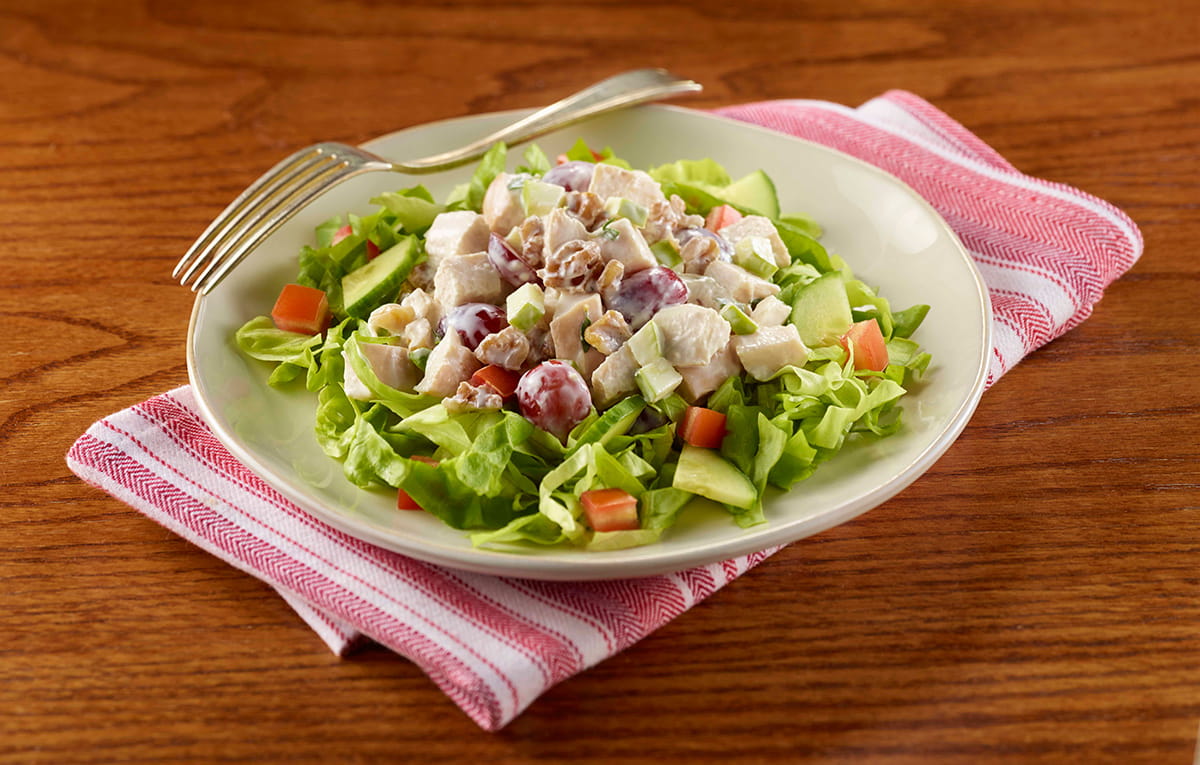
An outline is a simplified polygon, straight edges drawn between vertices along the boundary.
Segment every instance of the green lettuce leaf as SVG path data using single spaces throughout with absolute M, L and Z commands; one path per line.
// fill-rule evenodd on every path
M 527 419 L 509 413 L 504 413 L 512 416 L 506 416 L 482 429 L 455 461 L 455 468 L 458 479 L 478 494 L 489 497 L 497 496 L 505 490 L 505 478 L 509 475 L 507 470 L 516 446 L 526 441 L 535 427 Z
M 544 175 L 547 171 L 551 169 L 552 164 L 542 149 L 536 143 L 530 145 L 523 153 L 523 157 L 524 163 L 516 168 L 516 173 L 523 173 L 536 176 Z
M 565 154 L 566 158 L 571 161 L 584 161 L 611 164 L 627 169 L 631 169 L 630 163 L 616 156 L 612 148 L 606 146 L 603 150 L 594 152 L 581 137 Z
M 349 443 L 352 436 L 350 432 L 354 426 L 358 417 L 358 410 L 346 395 L 340 385 L 330 385 L 318 391 L 318 403 L 315 421 L 315 434 L 318 442 L 325 453 L 336 460 L 344 459 L 349 449 Z
M 475 532 L 469 537 L 475 547 L 499 547 L 520 543 L 531 543 L 544 546 L 551 546 L 569 541 L 560 526 L 543 514 L 537 512 L 513 518 L 510 522 L 493 531 Z
M 714 160 L 706 158 L 698 160 L 682 160 L 657 166 L 648 171 L 650 176 L 661 183 L 675 183 L 686 184 L 718 194 L 721 189 L 731 184 L 732 180 L 725 168 Z
M 259 316 L 249 321 L 235 332 L 235 342 L 240 351 L 255 359 L 277 363 L 267 380 L 270 386 L 280 386 L 304 375 L 316 365 L 313 349 L 321 345 L 323 340 L 319 333 L 311 336 L 277 329 L 269 316 Z
M 403 460 L 379 433 L 388 416 L 387 409 L 379 405 L 374 405 L 364 413 L 360 413 L 351 427 L 345 434 L 346 452 L 343 463 L 343 471 L 349 481 L 360 487 L 366 488 L 379 484 L 398 487 L 407 475 L 407 460 Z
M 430 226 L 437 215 L 444 211 L 444 206 L 435 202 L 432 196 L 424 186 L 419 185 L 414 187 L 391 192 L 385 192 L 371 199 L 371 203 L 383 206 L 394 218 L 393 232 L 397 225 L 409 234 L 423 234 Z M 388 248 L 381 246 L 381 251 Z
M 893 312 L 893 326 L 892 337 L 910 338 L 923 321 L 931 306 L 923 304 L 918 304 L 897 312 Z
M 426 511 L 437 517 L 449 526 L 459 529 L 493 529 L 502 528 L 523 512 L 529 512 L 529 508 L 516 507 L 512 498 L 504 496 L 486 497 L 480 495 L 459 479 L 453 460 L 434 465 L 401 457 L 397 459 L 403 463 L 406 473 L 399 485 Z
M 663 531 L 672 527 L 675 523 L 680 512 L 694 499 L 695 495 L 682 490 L 668 486 L 652 489 L 644 493 L 641 498 L 640 521 L 643 528 L 652 530 Z
M 657 529 L 634 529 L 603 532 L 594 532 L 591 538 L 584 546 L 587 551 L 598 552 L 618 550 L 655 543 L 660 539 L 662 532 Z
M 246 323 L 235 332 L 235 341 L 239 349 L 245 354 L 256 359 L 266 361 L 284 361 L 292 359 L 321 344 L 322 338 L 321 334 L 307 335 L 277 329 L 269 316 L 258 316 Z

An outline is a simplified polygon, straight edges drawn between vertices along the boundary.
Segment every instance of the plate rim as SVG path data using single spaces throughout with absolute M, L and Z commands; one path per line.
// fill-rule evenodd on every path
M 648 104 L 628 110 L 669 111 L 704 120 L 712 120 L 796 142 L 854 164 L 902 188 L 937 223 L 972 276 L 973 287 L 982 309 L 982 349 L 970 390 L 939 433 L 914 458 L 894 471 L 893 477 L 852 500 L 836 506 L 816 518 L 798 519 L 784 525 L 765 523 L 759 531 L 631 561 L 592 552 L 576 561 L 474 547 L 452 547 L 391 537 L 324 506 L 285 477 L 276 474 L 223 425 L 213 403 L 206 397 L 195 352 L 196 331 L 205 297 L 199 294 L 193 304 L 187 331 L 186 360 L 189 381 L 200 416 L 219 441 L 253 473 L 300 508 L 342 532 L 385 549 L 429 563 L 475 573 L 555 581 L 603 580 L 667 574 L 791 544 L 852 520 L 888 501 L 924 475 L 961 435 L 979 403 L 986 386 L 993 335 L 993 312 L 986 282 L 962 240 L 935 207 L 900 178 L 876 166 L 824 144 L 717 114 L 665 104 Z M 371 138 L 360 145 L 369 150 L 406 132 L 486 119 L 529 114 L 534 109 L 513 109 L 460 116 L 414 125 Z M 795 537 L 783 532 L 798 524 L 804 531 Z

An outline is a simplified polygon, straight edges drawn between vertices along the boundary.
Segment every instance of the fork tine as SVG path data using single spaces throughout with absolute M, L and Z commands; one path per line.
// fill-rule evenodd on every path
M 192 284 L 193 291 L 197 291 L 200 285 L 250 236 L 256 233 L 275 211 L 313 184 L 322 182 L 327 176 L 338 171 L 343 164 L 333 155 L 324 155 L 315 163 L 303 165 L 303 171 L 290 174 L 285 183 L 279 184 L 267 194 L 260 193 L 250 206 L 239 215 L 237 221 L 228 226 L 219 239 L 208 248 L 207 257 L 203 262 L 194 263 L 193 268 L 198 270 Z
M 267 209 L 257 214 L 255 220 L 224 246 L 219 254 L 197 279 L 192 289 L 205 296 L 264 239 L 284 224 L 312 200 L 339 183 L 374 168 L 355 165 L 345 158 L 291 189 Z
M 265 189 L 267 193 L 271 193 L 290 176 L 302 169 L 298 166 L 318 160 L 327 149 L 322 143 L 299 150 L 278 163 L 249 186 L 218 215 L 195 241 L 176 265 L 172 273 L 172 278 L 179 278 L 180 274 L 194 257 L 202 261 L 215 240 L 219 241 L 226 228 L 236 223 L 245 215 L 247 203 Z M 194 270 L 193 266 L 180 281 L 185 285 Z
M 280 199 L 287 197 L 332 167 L 336 167 L 337 158 L 330 153 L 320 153 L 289 170 L 259 191 L 253 198 L 247 200 L 239 210 L 227 220 L 220 230 L 206 245 L 199 258 L 193 261 L 180 279 L 184 285 L 195 276 L 197 281 L 212 270 L 214 261 L 220 260 L 224 253 L 241 239 L 247 230 L 251 230 L 276 207 Z

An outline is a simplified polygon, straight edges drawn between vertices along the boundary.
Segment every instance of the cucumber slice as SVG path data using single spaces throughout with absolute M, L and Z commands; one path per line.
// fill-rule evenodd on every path
M 719 192 L 722 198 L 736 207 L 748 208 L 767 217 L 774 219 L 780 217 L 780 207 L 775 186 L 767 174 L 760 169 L 732 183 Z
M 626 433 L 646 406 L 646 401 L 637 396 L 629 396 L 613 406 L 593 422 L 580 434 L 568 456 L 584 444 L 593 443 L 605 445 L 613 438 Z
M 712 500 L 743 509 L 750 509 L 756 503 L 758 492 L 750 479 L 715 451 L 684 444 L 676 468 L 672 484 L 674 488 L 700 495 Z
M 352 317 L 365 319 L 376 306 L 394 298 L 418 260 L 421 253 L 415 237 L 404 237 L 393 246 L 359 268 L 345 275 L 341 281 L 344 302 L 346 313 Z
M 844 282 L 839 273 L 831 272 L 821 276 L 798 290 L 794 299 L 790 321 L 798 330 L 805 345 L 810 348 L 836 344 L 838 340 L 849 328 L 854 321 Z

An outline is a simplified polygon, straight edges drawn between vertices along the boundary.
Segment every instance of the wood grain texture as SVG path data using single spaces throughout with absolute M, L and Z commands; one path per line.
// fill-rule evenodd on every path
M 0 311 L 7 329 L 0 362 L 0 762 L 574 762 L 1189 763 L 1200 722 L 1200 385 L 1196 380 L 1200 149 L 1200 11 L 1195 2 L 1104 0 L 762 2 L 420 3 L 325 0 L 181 3 L 164 0 L 0 0 Z M 338 661 L 266 586 L 209 557 L 69 474 L 63 457 L 71 442 L 95 419 L 187 381 L 182 349 L 192 296 L 168 278 L 178 255 L 231 197 L 288 150 L 322 139 L 356 141 L 433 119 L 545 103 L 598 76 L 642 65 L 663 65 L 707 85 L 695 106 L 803 96 L 856 104 L 891 87 L 913 90 L 960 120 L 1025 171 L 1083 188 L 1124 208 L 1144 230 L 1147 252 L 1129 275 L 1114 284 L 1087 322 L 1026 360 L 992 388 L 957 445 L 918 483 L 863 518 L 793 546 L 623 654 L 555 688 L 500 734 L 482 733 L 410 664 L 376 648 Z

